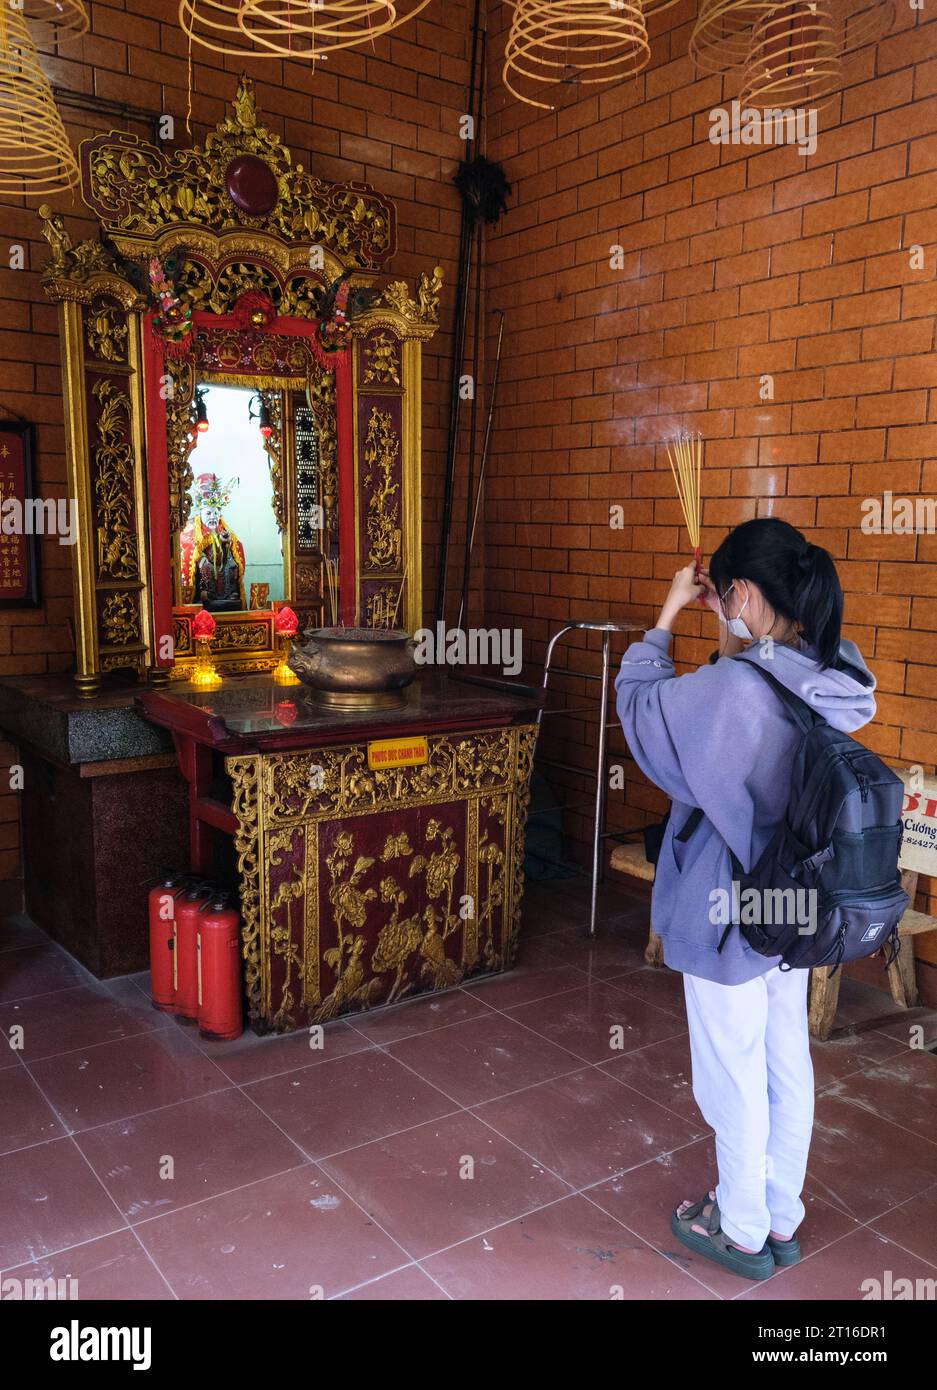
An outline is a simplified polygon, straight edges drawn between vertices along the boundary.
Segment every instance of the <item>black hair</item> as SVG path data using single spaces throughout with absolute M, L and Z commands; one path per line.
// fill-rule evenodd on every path
M 757 584 L 772 608 L 779 614 L 798 625 L 805 639 L 817 652 L 823 669 L 836 664 L 839 655 L 843 606 L 843 593 L 833 560 L 828 551 L 807 541 L 806 537 L 792 525 L 778 518 L 758 518 L 743 523 L 729 533 L 712 556 L 708 572 L 718 593 L 723 597 L 734 580 L 745 579 Z

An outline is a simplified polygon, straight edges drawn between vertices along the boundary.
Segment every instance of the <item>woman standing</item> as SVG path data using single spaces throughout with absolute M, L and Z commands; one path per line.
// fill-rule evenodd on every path
M 747 1278 L 762 1279 L 801 1257 L 795 1233 L 805 1213 L 801 1198 L 813 1121 L 813 1076 L 807 1031 L 807 970 L 780 971 L 776 960 L 755 953 L 735 929 L 720 948 L 725 921 L 713 904 L 732 894 L 731 850 L 746 870 L 758 859 L 783 818 L 790 787 L 790 767 L 800 734 L 769 684 L 746 667 L 763 660 L 771 674 L 841 731 L 853 733 L 875 716 L 874 681 L 855 645 L 841 639 L 842 591 L 831 556 L 781 519 L 757 519 L 733 529 L 713 555 L 709 573 L 677 572 L 655 627 L 626 651 L 616 683 L 618 712 L 630 750 L 642 771 L 673 800 L 657 866 L 652 902 L 652 925 L 662 940 L 666 964 L 684 974 L 695 1100 L 715 1134 L 718 1181 L 706 1197 L 682 1202 L 671 1216 L 674 1233 L 690 1248 Z M 702 595 L 724 625 L 720 651 L 700 670 L 677 677 L 670 653 L 673 624 L 680 611 Z M 680 832 L 699 821 L 685 839 Z

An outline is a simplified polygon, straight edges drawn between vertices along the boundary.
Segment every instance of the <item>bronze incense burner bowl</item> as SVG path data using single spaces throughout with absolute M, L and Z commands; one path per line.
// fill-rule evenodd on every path
M 336 709 L 353 711 L 396 707 L 406 703 L 405 689 L 415 678 L 417 670 L 414 654 L 416 642 L 406 631 L 366 628 L 332 627 L 306 630 L 302 644 L 293 643 L 287 661 L 290 668 L 314 694 L 317 700 Z

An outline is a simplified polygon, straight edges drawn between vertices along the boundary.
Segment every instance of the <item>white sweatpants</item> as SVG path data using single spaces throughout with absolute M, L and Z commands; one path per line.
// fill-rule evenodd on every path
M 814 1088 L 807 1019 L 808 970 L 781 971 L 777 968 L 743 985 L 727 986 L 685 974 L 684 979 L 691 1047 L 693 1094 L 706 1121 L 715 1132 L 718 1173 L 717 1195 L 723 1232 L 737 1244 L 760 1252 L 771 1229 L 781 1236 L 793 1235 L 803 1218 L 802 1191 L 813 1124 Z

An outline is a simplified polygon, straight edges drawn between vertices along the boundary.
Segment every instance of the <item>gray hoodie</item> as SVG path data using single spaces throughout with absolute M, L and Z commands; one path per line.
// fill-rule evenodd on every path
M 714 889 L 731 893 L 732 873 L 728 845 L 746 870 L 758 859 L 784 815 L 790 789 L 791 760 L 801 736 L 770 685 L 745 667 L 761 660 L 772 675 L 819 711 L 832 727 L 852 734 L 875 716 L 874 681 L 854 643 L 842 641 L 839 664 L 854 668 L 820 670 L 816 652 L 756 641 L 744 652 L 678 677 L 670 654 L 671 634 L 656 628 L 626 650 L 616 682 L 618 713 L 630 750 L 643 773 L 672 799 L 672 809 L 657 867 L 652 900 L 652 926 L 662 938 L 666 963 L 673 969 L 726 985 L 743 983 L 769 971 L 778 960 L 754 953 L 736 928 L 730 931 L 721 955 L 716 949 L 725 928 L 711 916 Z M 674 839 L 694 808 L 701 808 L 705 818 L 685 843 Z

